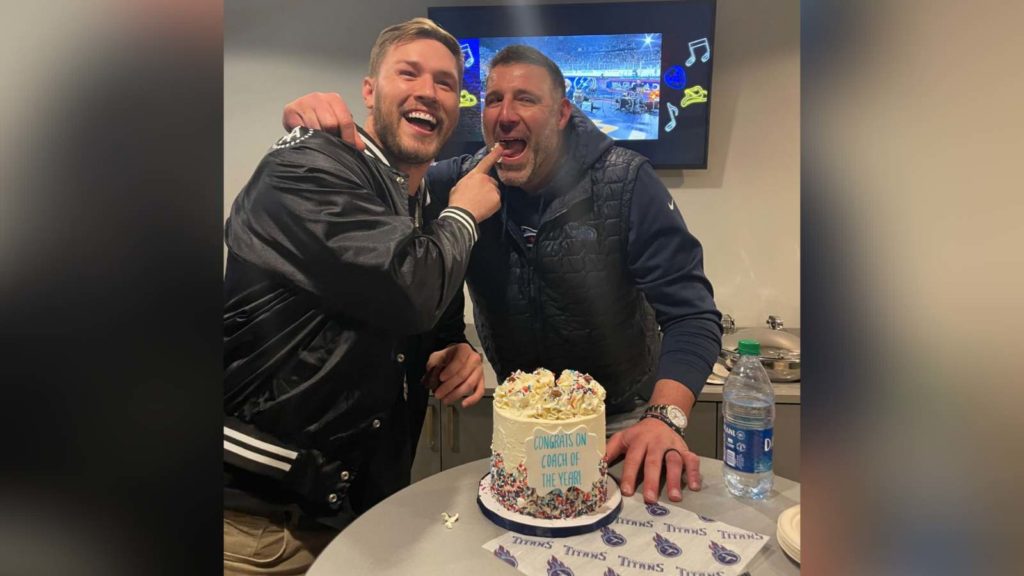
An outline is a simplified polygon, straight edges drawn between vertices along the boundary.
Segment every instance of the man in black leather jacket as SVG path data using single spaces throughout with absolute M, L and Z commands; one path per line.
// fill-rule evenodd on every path
M 477 170 L 463 178 L 443 203 L 432 199 L 423 178 L 427 168 L 457 123 L 462 57 L 457 41 L 427 19 L 417 19 L 383 30 L 374 47 L 362 94 L 369 112 L 360 150 L 327 133 L 298 127 L 272 147 L 233 204 L 224 234 L 229 253 L 225 278 L 224 345 L 225 573 L 301 573 L 334 533 L 359 514 L 409 483 L 411 462 L 426 406 L 425 374 L 436 385 L 435 395 L 448 404 L 464 397 L 463 406 L 474 403 L 484 394 L 481 358 L 464 340 L 462 284 L 471 249 L 478 238 L 478 225 L 500 206 L 495 181 L 485 174 L 501 152 L 497 149 Z
M 504 151 L 495 172 L 502 184 L 502 217 L 484 223 L 466 275 L 482 344 L 499 380 L 515 370 L 571 368 L 591 373 L 607 388 L 608 430 L 620 429 L 608 442 L 608 461 L 624 457 L 621 485 L 623 494 L 632 496 L 643 473 L 645 501 L 657 501 L 663 472 L 668 499 L 680 501 L 682 486 L 700 489 L 699 457 L 687 448 L 682 429 L 720 350 L 721 326 L 710 283 L 704 274 L 702 245 L 688 230 L 672 197 L 645 157 L 618 146 L 566 99 L 562 74 L 557 65 L 533 47 L 509 45 L 493 57 L 485 86 L 482 126 L 485 143 L 503 142 Z M 329 120 L 344 116 L 345 106 L 337 94 L 310 94 L 287 105 L 283 121 L 287 128 L 301 123 L 332 131 L 346 126 Z M 478 164 L 479 154 L 436 163 L 427 174 L 433 190 L 442 191 Z

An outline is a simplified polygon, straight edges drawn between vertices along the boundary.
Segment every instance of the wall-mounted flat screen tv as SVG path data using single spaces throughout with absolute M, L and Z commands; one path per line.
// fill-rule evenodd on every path
M 714 50 L 715 0 L 680 0 L 674 1 L 615 3 L 437 7 L 428 8 L 428 16 L 459 39 L 466 64 L 459 125 L 443 154 L 473 153 L 483 145 L 481 126 L 485 81 L 490 60 L 500 49 L 513 43 L 534 46 L 558 64 L 566 79 L 567 97 L 618 144 L 646 155 L 657 168 L 706 169 L 707 163 L 712 71 Z

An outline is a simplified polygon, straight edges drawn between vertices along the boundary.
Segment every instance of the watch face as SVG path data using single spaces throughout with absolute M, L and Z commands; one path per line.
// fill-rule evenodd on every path
M 656 417 L 667 424 L 676 428 L 678 433 L 682 434 L 687 425 L 688 421 L 684 411 L 673 405 L 650 405 L 646 412 L 645 417 L 648 415 Z
M 676 407 L 670 407 L 667 411 L 667 416 L 677 427 L 681 428 L 685 428 L 687 423 L 686 417 L 683 411 Z

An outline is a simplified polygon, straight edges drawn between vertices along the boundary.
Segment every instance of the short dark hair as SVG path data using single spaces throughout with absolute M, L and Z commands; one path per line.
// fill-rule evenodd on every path
M 540 51 L 530 46 L 518 44 L 512 44 L 499 51 L 490 62 L 489 66 L 491 70 L 501 65 L 522 64 L 530 64 L 545 68 L 557 92 L 561 97 L 565 97 L 565 81 L 564 76 L 558 65 Z

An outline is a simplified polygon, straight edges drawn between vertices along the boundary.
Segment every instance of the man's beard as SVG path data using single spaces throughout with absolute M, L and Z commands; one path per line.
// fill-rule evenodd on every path
M 372 114 L 375 129 L 382 145 L 393 158 L 399 163 L 413 165 L 422 164 L 432 161 L 436 156 L 445 140 L 441 135 L 442 124 L 440 120 L 435 132 L 436 142 L 434 146 L 406 146 L 402 143 L 399 133 L 399 124 L 402 120 L 400 113 L 394 107 L 390 108 L 391 114 L 384 113 L 385 108 L 378 92 L 375 96 Z
M 505 185 L 519 188 L 529 180 L 537 169 L 537 156 L 531 153 L 529 162 L 521 167 L 513 170 L 498 164 L 496 170 L 500 181 Z

